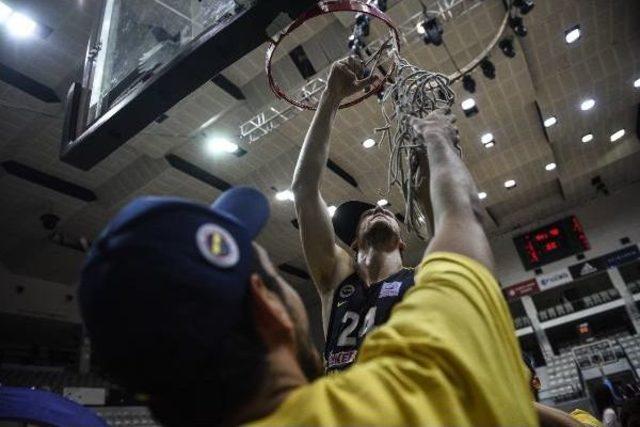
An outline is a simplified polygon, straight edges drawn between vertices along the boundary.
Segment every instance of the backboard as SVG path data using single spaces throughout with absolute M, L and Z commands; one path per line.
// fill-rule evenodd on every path
M 190 93 L 247 53 L 257 47 L 312 4 L 312 0 L 105 0 L 103 8 L 88 45 L 82 81 L 72 84 L 67 96 L 61 155 L 61 160 L 87 171 Z

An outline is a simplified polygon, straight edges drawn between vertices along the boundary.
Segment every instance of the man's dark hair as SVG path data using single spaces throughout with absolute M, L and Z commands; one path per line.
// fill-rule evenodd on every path
M 175 307 L 182 307 L 183 314 L 173 315 L 177 320 L 175 330 L 161 330 L 154 337 L 153 346 L 136 345 L 136 343 L 123 342 L 119 349 L 108 348 L 108 344 L 96 342 L 93 347 L 97 362 L 107 376 L 131 392 L 149 394 L 149 407 L 153 415 L 159 422 L 168 427 L 207 426 L 222 424 L 243 404 L 249 401 L 259 390 L 266 372 L 266 348 L 256 331 L 248 293 L 243 309 L 242 322 L 230 331 L 225 338 L 214 343 L 203 341 L 202 331 L 208 328 L 224 327 L 224 325 L 207 324 L 206 314 L 207 306 L 206 297 L 194 290 L 194 283 L 188 283 L 178 275 L 174 276 L 169 275 L 163 276 L 164 283 L 158 283 L 158 292 L 166 292 L 174 298 L 181 298 Z M 110 283 L 119 286 L 132 280 L 127 276 L 127 261 L 120 258 L 117 263 L 110 265 Z M 267 273 L 254 252 L 253 271 L 259 274 L 268 288 L 283 297 L 282 291 L 276 281 Z M 137 253 L 134 262 L 145 262 L 145 256 Z M 126 284 L 127 288 L 135 288 L 135 284 Z M 191 318 L 205 320 L 193 320 L 197 324 L 190 324 Z M 181 287 L 182 292 L 174 292 Z M 211 360 L 217 361 L 213 367 Z M 185 292 L 189 288 L 193 293 Z

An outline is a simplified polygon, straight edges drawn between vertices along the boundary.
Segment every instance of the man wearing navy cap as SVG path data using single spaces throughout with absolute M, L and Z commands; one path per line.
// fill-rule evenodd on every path
M 388 322 L 372 331 L 363 342 L 357 362 L 346 371 L 313 380 L 320 372 L 319 357 L 310 344 L 307 316 L 298 294 L 276 273 L 265 251 L 252 242 L 268 218 L 268 202 L 258 191 L 238 187 L 222 194 L 211 207 L 178 199 L 140 198 L 123 209 L 94 243 L 83 270 L 79 291 L 80 306 L 97 360 L 111 378 L 132 392 L 148 393 L 150 410 L 163 425 L 174 427 L 248 424 L 269 426 L 350 425 L 537 426 L 510 312 L 492 272 L 492 258 L 489 245 L 474 208 L 477 198 L 473 181 L 451 144 L 457 139 L 451 116 L 436 112 L 424 120 L 414 119 L 413 126 L 422 137 L 431 163 L 435 232 L 416 275 L 416 283 L 395 307 Z
M 322 315 L 325 340 L 324 358 L 327 371 L 331 372 L 346 369 L 354 363 L 366 334 L 388 320 L 393 307 L 414 283 L 414 269 L 403 266 L 402 253 L 406 245 L 401 236 L 400 222 L 389 209 L 359 201 L 349 201 L 339 205 L 331 219 L 320 191 L 322 179 L 329 154 L 330 134 L 339 106 L 343 99 L 370 84 L 370 79 L 357 80 L 357 70 L 362 67 L 352 57 L 333 64 L 327 84 L 301 150 L 296 167 L 292 185 L 305 258 L 322 304 Z M 426 209 L 430 211 L 427 177 L 418 192 Z M 337 243 L 336 236 L 355 252 L 354 256 Z

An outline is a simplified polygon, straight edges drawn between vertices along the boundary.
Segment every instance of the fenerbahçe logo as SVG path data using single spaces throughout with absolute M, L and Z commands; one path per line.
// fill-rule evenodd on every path
M 355 286 L 351 284 L 346 284 L 339 292 L 339 296 L 342 298 L 347 298 L 352 295 L 355 291 Z
M 239 260 L 239 248 L 233 236 L 225 229 L 215 224 L 208 223 L 200 226 L 197 231 L 196 236 L 196 240 L 197 246 L 203 256 L 212 264 L 220 268 L 230 268 L 236 265 Z

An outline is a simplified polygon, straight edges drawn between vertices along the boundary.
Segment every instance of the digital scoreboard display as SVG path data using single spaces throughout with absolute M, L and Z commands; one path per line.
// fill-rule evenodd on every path
M 588 240 L 578 219 L 574 216 L 570 216 L 540 228 L 518 236 L 514 238 L 514 244 L 526 270 L 530 270 L 585 251 L 591 249 Z

